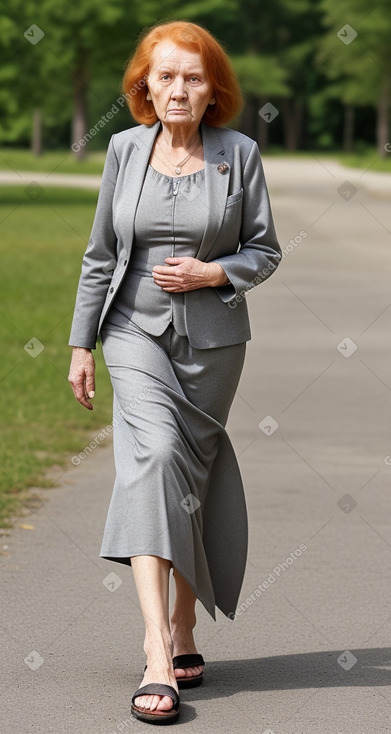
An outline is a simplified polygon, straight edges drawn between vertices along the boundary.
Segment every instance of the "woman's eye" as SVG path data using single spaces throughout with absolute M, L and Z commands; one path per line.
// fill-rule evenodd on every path
M 168 73 L 164 74 L 162 74 L 160 78 L 161 78 L 162 81 L 166 81 L 170 79 L 171 77 L 172 76 Z M 200 80 L 200 78 L 196 76 L 191 76 L 193 77 L 189 77 L 189 81 L 192 82 L 199 82 Z

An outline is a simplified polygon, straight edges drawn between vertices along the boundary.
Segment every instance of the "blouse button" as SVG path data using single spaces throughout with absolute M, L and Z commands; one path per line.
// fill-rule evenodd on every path
M 123 264 L 125 265 L 123 266 L 126 266 L 128 261 L 126 259 Z

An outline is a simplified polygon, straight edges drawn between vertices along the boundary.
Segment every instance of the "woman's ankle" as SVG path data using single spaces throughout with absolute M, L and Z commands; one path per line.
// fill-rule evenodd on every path
M 164 635 L 146 634 L 143 647 L 145 654 L 149 657 L 155 657 L 171 659 L 173 650 L 173 642 L 171 634 Z
M 182 632 L 186 634 L 192 632 L 196 625 L 196 618 L 195 614 L 187 615 L 174 615 L 173 613 L 170 623 L 171 633 L 175 633 Z

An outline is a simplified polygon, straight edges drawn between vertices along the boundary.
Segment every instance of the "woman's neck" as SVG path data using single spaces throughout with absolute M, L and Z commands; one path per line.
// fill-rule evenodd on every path
M 173 125 L 162 123 L 162 126 L 160 134 L 160 145 L 163 145 L 167 149 L 179 149 L 188 150 L 194 146 L 197 142 L 201 142 L 201 137 L 198 123 L 194 125 L 188 125 L 184 126 L 175 124 Z

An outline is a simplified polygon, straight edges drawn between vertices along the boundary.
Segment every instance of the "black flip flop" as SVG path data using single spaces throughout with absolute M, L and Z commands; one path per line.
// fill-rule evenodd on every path
M 175 656 L 173 659 L 173 665 L 174 669 L 182 669 L 206 664 L 201 654 L 195 653 L 197 654 L 186 654 Z M 201 684 L 203 680 L 203 672 L 195 676 L 177 677 L 178 689 L 190 688 L 195 687 Z
M 133 695 L 131 703 L 131 712 L 137 719 L 149 723 L 160 724 L 173 723 L 179 718 L 180 704 L 180 700 L 177 692 L 172 686 L 164 684 L 154 683 L 150 683 L 138 689 Z M 136 698 L 143 695 L 154 695 L 169 696 L 173 701 L 173 707 L 169 710 L 164 712 L 156 713 L 147 709 L 137 707 L 134 702 Z

